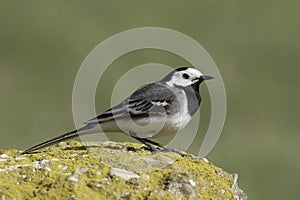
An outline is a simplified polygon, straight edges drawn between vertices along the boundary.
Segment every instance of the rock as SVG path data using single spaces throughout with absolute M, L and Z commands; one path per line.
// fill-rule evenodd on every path
M 80 180 L 80 176 L 77 174 L 72 174 L 66 178 L 67 181 L 78 182 Z
M 82 174 L 88 171 L 90 169 L 87 167 L 83 167 L 85 168 L 79 168 L 76 170 L 78 173 Z
M 201 159 L 191 155 L 181 156 L 173 152 L 150 152 L 140 144 L 132 143 L 118 143 L 114 142 L 92 143 L 85 143 L 85 147 L 81 142 L 72 141 L 66 142 L 47 148 L 42 151 L 32 154 L 20 155 L 17 150 L 0 150 L 0 195 L 0 199 L 119 199 L 201 199 L 243 200 L 248 199 L 246 195 L 238 186 L 237 182 L 238 176 L 235 174 L 231 174 L 215 166 L 205 159 Z
M 122 169 L 115 168 L 111 168 L 109 173 L 111 177 L 112 176 L 118 176 L 125 180 L 128 180 L 132 178 L 139 178 L 140 176 L 133 172 L 124 170 Z
M 43 159 L 45 160 L 37 161 L 34 163 L 34 168 L 35 170 L 39 170 L 43 168 L 45 168 L 50 164 L 50 160 L 49 160 Z
M 11 156 L 9 156 L 6 154 L 1 154 L 0 157 L 2 159 L 11 158 Z

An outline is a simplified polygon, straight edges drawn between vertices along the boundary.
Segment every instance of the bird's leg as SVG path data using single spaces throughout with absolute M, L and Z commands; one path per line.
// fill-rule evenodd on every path
M 131 133 L 130 136 L 135 139 L 147 146 L 150 150 L 150 151 L 154 151 L 169 152 L 173 152 L 178 154 L 182 156 L 186 156 L 187 154 L 184 153 L 175 149 L 173 149 L 165 147 L 162 145 L 158 143 L 148 139 L 144 138 L 140 138 L 136 136 L 134 135 L 136 134 Z M 155 148 L 158 147 L 160 148 Z M 155 146 L 157 147 L 154 147 Z
M 146 142 L 159 147 L 164 148 L 166 148 L 164 146 L 158 143 L 148 139 L 144 138 L 143 137 L 144 142 L 145 140 Z
M 159 147 L 164 148 L 163 146 L 157 143 L 147 139 L 143 138 L 141 138 L 131 135 L 131 137 L 137 140 L 145 145 L 152 151 L 156 151 L 160 150 L 152 146 L 154 145 Z
M 158 143 L 145 138 L 141 138 L 131 135 L 131 137 L 139 141 L 147 146 L 150 150 L 150 151 L 154 151 L 169 152 L 173 152 L 178 154 L 182 156 L 186 156 L 187 154 L 184 153 L 175 149 L 173 149 L 165 147 L 162 145 Z M 153 147 L 153 145 L 159 147 L 160 147 L 160 149 Z

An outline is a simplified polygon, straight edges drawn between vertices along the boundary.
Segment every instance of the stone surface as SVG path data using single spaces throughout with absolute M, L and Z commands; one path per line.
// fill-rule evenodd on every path
M 113 142 L 93 143 L 87 143 L 83 144 L 75 141 L 66 142 L 47 148 L 40 152 L 24 155 L 20 155 L 17 150 L 0 150 L 0 199 L 101 199 L 185 199 L 242 200 L 247 199 L 246 195 L 237 185 L 237 175 L 229 173 L 213 165 L 205 159 L 200 159 L 192 155 L 181 156 L 173 152 L 150 152 L 140 144 L 132 143 L 117 143 Z
M 133 178 L 139 178 L 140 176 L 133 172 L 122 169 L 115 168 L 111 168 L 110 171 L 109 175 L 112 176 L 116 176 L 120 177 L 125 180 L 129 180 Z

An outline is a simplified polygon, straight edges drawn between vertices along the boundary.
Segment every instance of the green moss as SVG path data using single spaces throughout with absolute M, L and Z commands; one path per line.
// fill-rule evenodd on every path
M 82 143 L 73 141 L 46 148 L 43 152 L 24 155 L 19 155 L 17 150 L 0 150 L 0 198 L 11 199 L 69 199 L 72 197 L 76 199 L 146 199 L 176 199 L 180 198 L 187 199 L 230 199 L 246 199 L 246 195 L 237 187 L 234 175 L 226 172 L 203 159 L 190 155 L 184 157 L 172 152 L 150 152 L 139 144 L 133 143 L 116 143 L 112 142 L 96 143 L 87 143 L 85 149 Z M 129 171 L 139 175 L 139 178 L 132 178 L 128 180 L 116 175 L 110 173 L 112 168 L 121 169 Z

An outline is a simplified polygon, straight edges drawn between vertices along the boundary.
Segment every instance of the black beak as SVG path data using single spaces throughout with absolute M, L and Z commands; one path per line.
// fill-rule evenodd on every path
M 204 80 L 209 80 L 214 79 L 214 77 L 206 75 L 202 75 L 201 78 Z

